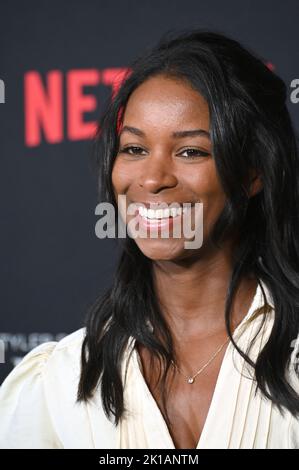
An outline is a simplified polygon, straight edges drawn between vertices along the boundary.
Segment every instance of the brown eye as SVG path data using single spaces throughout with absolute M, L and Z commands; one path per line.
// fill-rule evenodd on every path
M 139 155 L 143 150 L 142 148 L 135 146 L 127 146 L 129 147 L 125 147 L 121 149 L 120 148 L 120 153 L 126 153 L 130 155 Z M 130 150 L 133 150 L 133 153 L 130 153 Z
M 188 156 L 185 158 L 190 159 L 195 159 L 201 157 L 206 157 L 210 155 L 209 153 L 198 149 L 192 148 L 188 148 L 190 149 L 186 149 L 181 152 L 180 155 L 184 156 L 183 154 L 187 152 L 192 152 L 191 155 L 189 153 Z

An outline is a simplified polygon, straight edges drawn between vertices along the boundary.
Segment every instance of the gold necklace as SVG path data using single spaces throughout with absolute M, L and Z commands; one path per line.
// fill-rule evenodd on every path
M 186 379 L 188 384 L 193 384 L 196 377 L 208 366 L 217 355 L 223 348 L 226 343 L 228 342 L 229 338 L 228 336 L 226 340 L 219 348 L 204 366 L 203 366 L 192 376 L 187 376 L 184 374 L 182 372 L 174 362 L 172 359 L 171 362 L 176 369 L 183 375 L 184 375 Z

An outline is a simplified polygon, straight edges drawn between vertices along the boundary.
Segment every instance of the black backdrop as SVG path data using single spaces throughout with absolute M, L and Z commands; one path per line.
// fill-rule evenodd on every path
M 0 79 L 5 83 L 5 103 L 0 104 L 0 149 L 1 167 L 0 202 L 1 226 L 0 236 L 1 256 L 0 271 L 1 293 L 1 311 L 0 338 L 5 341 L 5 363 L 0 364 L 0 381 L 25 353 L 41 342 L 57 339 L 81 327 L 87 307 L 111 281 L 117 257 L 116 244 L 111 240 L 96 239 L 94 228 L 97 218 L 94 213 L 97 199 L 95 179 L 90 168 L 91 132 L 105 101 L 111 97 L 115 77 L 125 69 L 130 61 L 146 47 L 155 43 L 162 33 L 170 29 L 205 27 L 229 34 L 259 53 L 285 81 L 292 93 L 291 82 L 299 77 L 298 28 L 299 3 L 295 0 L 275 1 L 251 0 L 235 1 L 198 0 L 168 1 L 109 1 L 105 0 L 43 1 L 0 1 L 1 24 L 0 31 Z M 299 104 L 289 99 L 288 103 L 295 126 L 299 128 Z

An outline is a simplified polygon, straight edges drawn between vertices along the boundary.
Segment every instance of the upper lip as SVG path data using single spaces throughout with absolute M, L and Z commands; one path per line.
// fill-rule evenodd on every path
M 182 208 L 184 204 L 190 204 L 194 205 L 194 203 L 190 201 L 178 202 L 180 201 L 173 201 L 169 202 L 165 201 L 157 201 L 153 202 L 149 201 L 133 201 L 133 204 L 137 205 L 143 205 L 147 208 L 156 209 L 154 208 L 159 208 L 159 206 L 163 205 L 167 206 L 167 207 L 172 205 L 173 204 L 179 204 Z

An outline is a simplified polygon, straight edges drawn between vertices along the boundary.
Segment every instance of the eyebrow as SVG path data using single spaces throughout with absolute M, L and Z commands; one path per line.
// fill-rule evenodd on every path
M 204 136 L 210 139 L 210 133 L 207 131 L 203 129 L 195 129 L 193 130 L 188 130 L 176 131 L 171 134 L 172 137 L 175 138 L 194 137 L 195 136 Z M 141 130 L 137 128 L 130 126 L 124 126 L 121 130 L 119 135 L 120 135 L 125 132 L 127 132 L 131 133 L 140 137 L 145 137 L 145 133 Z

